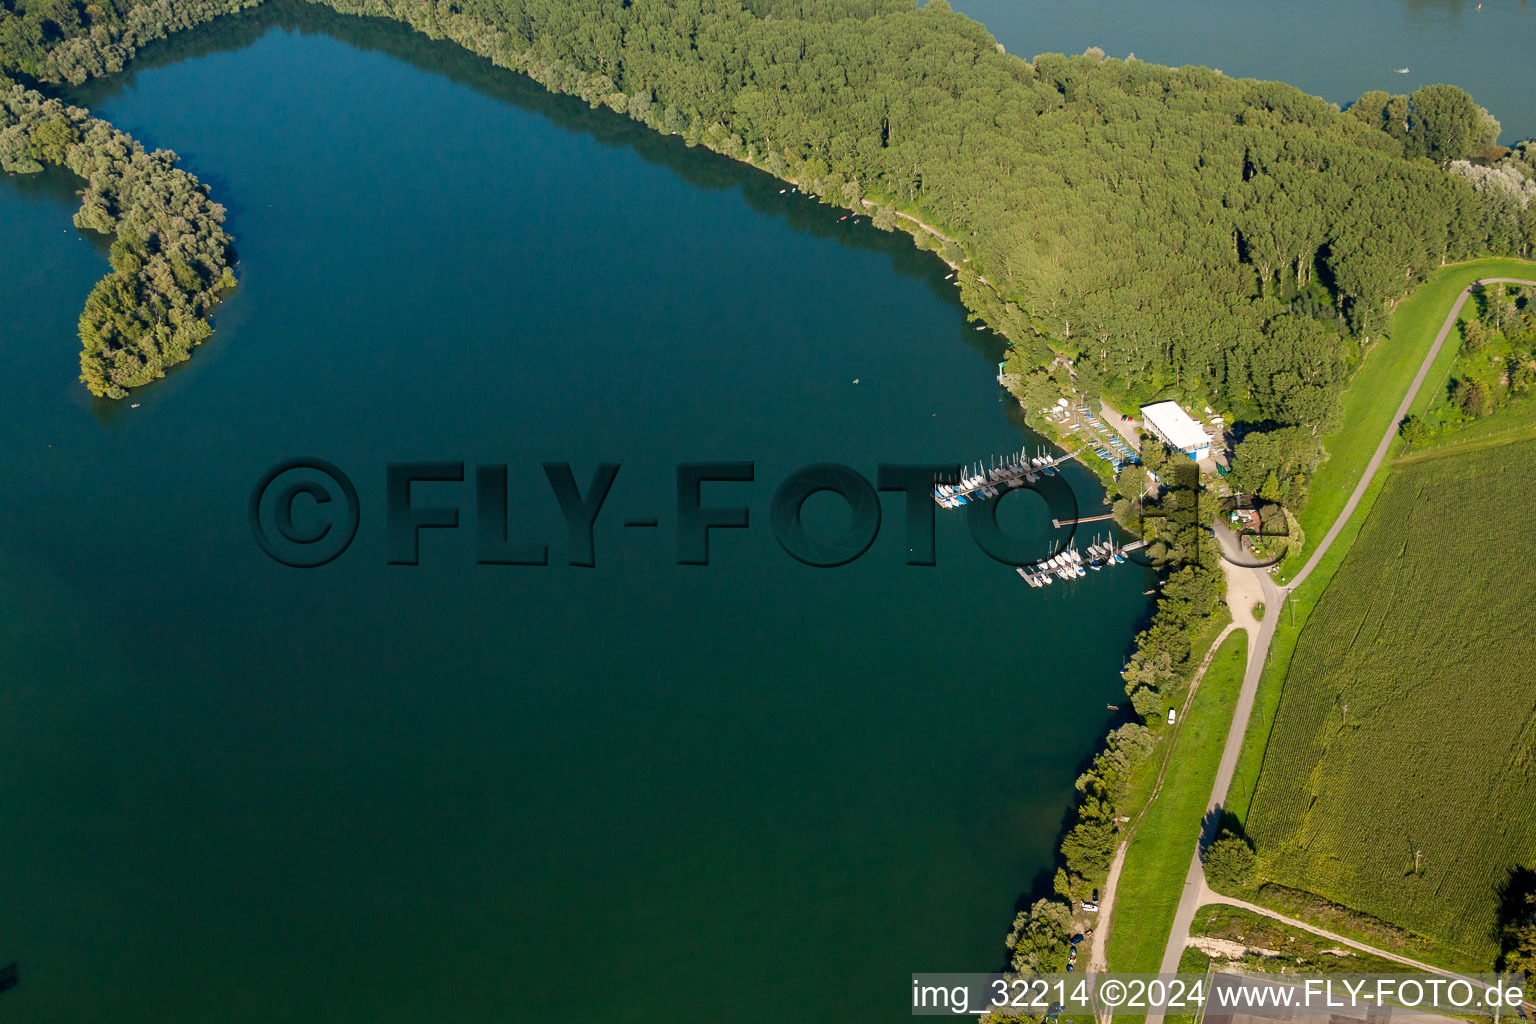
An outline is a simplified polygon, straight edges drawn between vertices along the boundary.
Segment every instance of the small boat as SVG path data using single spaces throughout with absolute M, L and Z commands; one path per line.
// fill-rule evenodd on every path
M 860 378 L 856 378 L 852 380 L 852 384 L 856 385 L 860 383 Z
M 131 409 L 135 409 L 140 408 L 141 403 L 132 403 L 130 406 Z
M 1396 73 L 1401 74 L 1405 74 L 1409 73 L 1410 69 L 1406 67 L 1402 68 L 1396 69 Z
M 848 215 L 844 215 L 844 216 L 839 218 L 839 222 L 844 221 L 848 219 Z
M 786 189 L 780 189 L 778 194 L 785 194 L 788 190 Z
M 945 280 L 949 280 L 951 279 L 955 276 L 953 272 L 949 273 L 951 274 L 946 275 Z
M 982 324 L 984 325 L 978 325 L 976 328 L 977 331 L 980 331 L 986 329 L 986 325 Z

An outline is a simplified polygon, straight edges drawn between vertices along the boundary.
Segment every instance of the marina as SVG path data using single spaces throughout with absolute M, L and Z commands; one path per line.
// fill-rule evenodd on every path
M 1099 571 L 1108 566 L 1123 563 L 1128 553 L 1146 546 L 1147 541 L 1139 540 L 1126 545 L 1118 545 L 1111 539 L 1102 541 L 1096 540 L 1082 553 L 1073 545 L 1033 566 L 1034 571 L 1022 566 L 1015 568 L 1019 575 L 1034 589 L 1053 584 L 1057 579 L 1070 580 L 1086 576 L 1089 571 Z
M 1043 476 L 1055 475 L 1057 467 L 1074 458 L 1075 452 L 1059 456 L 1047 454 L 1042 448 L 1036 456 L 1030 456 L 1025 448 L 1016 453 L 1008 456 L 1002 461 L 994 460 L 985 470 L 979 465 L 964 469 L 955 484 L 935 483 L 932 494 L 936 503 L 945 508 L 957 508 L 970 503 L 996 497 L 1005 491 L 1033 484 Z

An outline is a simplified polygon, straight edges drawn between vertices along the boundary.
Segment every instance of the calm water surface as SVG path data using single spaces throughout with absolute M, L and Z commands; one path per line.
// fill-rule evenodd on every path
M 779 549 L 766 520 L 773 487 L 801 464 L 843 461 L 873 478 L 877 463 L 977 458 L 1029 441 L 991 382 L 997 345 L 965 324 L 942 265 L 901 238 L 846 224 L 759 174 L 564 100 L 404 30 L 275 5 L 150 50 L 134 71 L 79 97 L 148 144 L 174 148 L 230 208 L 243 284 L 194 360 L 126 405 L 93 403 L 77 383 L 75 317 L 106 264 L 101 244 L 70 226 L 74 183 L 56 177 L 0 181 L 0 481 L 0 956 L 22 962 L 22 985 L 0 997 L 7 1021 L 549 1021 L 592 1014 L 626 1022 L 906 1020 L 910 971 L 995 968 L 1015 899 L 1042 883 L 1080 765 L 1108 726 L 1148 580 L 1129 567 L 1037 593 L 976 550 L 960 517 L 940 518 L 937 568 L 907 567 L 901 496 L 885 495 L 882 533 L 865 557 L 835 571 L 801 567 Z M 426 534 L 419 568 L 385 565 L 384 464 L 417 459 L 508 463 L 515 534 L 550 543 L 549 567 L 476 567 L 472 485 L 418 486 L 417 504 L 457 504 L 465 528 Z M 350 551 L 322 570 L 286 570 L 260 554 L 245 523 L 248 493 L 269 465 L 296 455 L 320 455 L 349 472 L 362 496 L 362 526 Z M 750 506 L 752 527 L 713 535 L 709 568 L 675 565 L 675 462 L 754 459 L 754 483 L 708 485 L 706 503 Z M 598 461 L 623 464 L 596 531 L 597 568 L 575 569 L 540 461 L 570 461 L 583 487 Z M 848 515 L 824 495 L 807 506 L 814 526 Z M 1034 511 L 1023 494 L 1003 506 L 1021 531 Z
M 1046 52 L 1080 53 L 1094 45 L 1119 58 L 1131 53 L 1144 60 L 1173 65 L 1208 65 L 1235 76 L 1281 80 L 1345 106 L 1373 88 L 1401 94 L 1428 84 L 1449 83 L 1465 88 L 1502 123 L 1504 144 L 1536 136 L 1536 7 L 1528 0 L 1291 0 L 1267 3 L 1218 0 L 952 0 L 954 8 L 983 22 L 1008 51 L 1027 57 Z

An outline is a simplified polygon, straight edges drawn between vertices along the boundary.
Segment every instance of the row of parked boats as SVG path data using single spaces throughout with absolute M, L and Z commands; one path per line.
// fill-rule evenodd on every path
M 971 502 L 995 498 L 1006 490 L 1021 487 L 1039 480 L 1043 476 L 1054 475 L 1058 466 L 1072 458 L 1072 455 L 1054 456 L 1042 448 L 1037 455 L 1032 456 L 1024 449 L 1000 462 L 996 460 L 984 470 L 979 464 L 974 468 L 967 467 L 955 484 L 936 483 L 932 493 L 935 501 L 943 508 L 958 508 Z
M 1109 565 L 1123 563 L 1126 559 L 1126 553 L 1145 545 L 1140 541 L 1124 546 L 1118 545 L 1112 540 L 1096 541 L 1087 547 L 1086 554 L 1072 546 L 1032 567 L 1017 567 L 1017 573 L 1032 587 L 1037 588 L 1053 584 L 1057 578 L 1069 580 L 1085 576 L 1089 570 L 1098 571 Z

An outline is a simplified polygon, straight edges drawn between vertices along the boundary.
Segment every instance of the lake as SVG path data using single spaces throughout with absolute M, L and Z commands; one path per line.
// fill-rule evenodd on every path
M 1285 3 L 1230 3 L 1219 0 L 1062 0 L 1051 4 L 1028 0 L 952 0 L 954 8 L 984 23 L 1009 52 L 1027 57 L 1046 52 L 1080 53 L 1094 45 L 1119 58 L 1132 53 L 1144 60 L 1173 65 L 1207 65 L 1234 76 L 1281 80 L 1345 106 L 1369 90 L 1407 93 L 1428 84 L 1449 83 L 1466 89 L 1501 122 L 1503 144 L 1536 136 L 1536 81 L 1532 74 L 1532 54 L 1536 49 L 1536 9 L 1529 0 L 1289 0 Z
M 1035 443 L 993 381 L 1000 343 L 966 323 L 944 265 L 899 237 L 846 221 L 756 172 L 569 100 L 404 29 L 277 2 L 147 49 L 132 72 L 82 89 L 77 98 L 151 146 L 172 147 L 229 208 L 242 285 L 191 362 L 125 403 L 94 403 L 77 382 L 76 317 L 106 265 L 102 242 L 71 227 L 75 183 L 54 175 L 0 183 L 0 345 L 8 372 L 0 386 L 0 818 L 0 961 L 19 960 L 22 984 L 0 997 L 7 1019 L 34 1021 L 547 1021 L 585 1014 L 620 1020 L 906 1020 L 911 971 L 996 969 L 1016 901 L 1048 889 L 1054 848 L 1081 768 L 1114 718 L 1122 659 L 1147 610 L 1148 575 L 1130 565 L 1038 592 L 976 549 L 961 513 L 939 513 L 935 567 L 909 566 L 902 494 L 885 494 L 878 539 L 842 568 L 808 568 L 781 549 L 768 518 L 775 489 L 802 465 L 843 462 L 873 481 L 879 463 L 967 462 Z M 250 492 L 270 466 L 303 455 L 333 462 L 357 484 L 361 524 L 351 548 L 321 569 L 289 569 L 262 554 L 246 518 Z M 419 566 L 387 564 L 386 465 L 462 460 L 468 481 L 417 484 L 413 503 L 459 508 L 461 528 L 422 531 Z M 710 565 L 678 565 L 677 464 L 747 460 L 754 481 L 704 484 L 704 505 L 749 507 L 748 529 L 710 531 Z M 513 538 L 548 545 L 548 566 L 477 565 L 475 465 L 507 465 Z M 584 492 L 599 462 L 621 465 L 595 529 L 595 567 L 576 568 L 543 462 L 567 463 Z M 1000 506 L 1005 525 L 1045 547 L 1038 498 L 1021 493 Z M 830 537 L 851 520 L 834 496 L 806 502 L 808 530 Z M 1087 515 L 1103 497 L 1083 470 L 1071 471 Z

